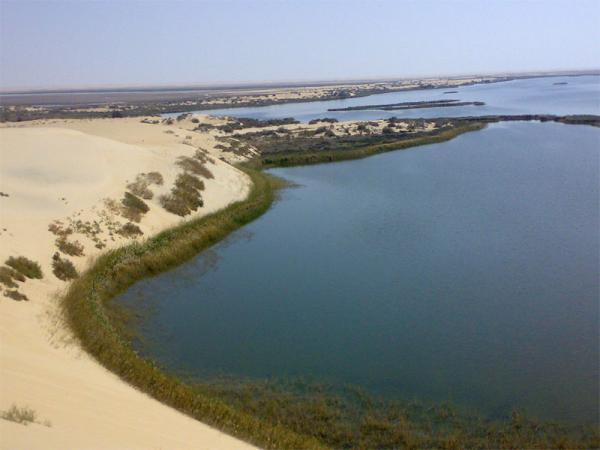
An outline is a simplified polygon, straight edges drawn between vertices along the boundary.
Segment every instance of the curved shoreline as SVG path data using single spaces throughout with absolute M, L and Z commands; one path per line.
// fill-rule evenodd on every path
M 188 259 L 222 239 L 233 231 L 263 214 L 273 202 L 275 182 L 273 178 L 245 168 L 254 183 L 247 200 L 237 202 L 222 210 L 164 231 L 142 243 L 135 243 L 109 252 L 99 257 L 93 266 L 72 283 L 61 302 L 61 307 L 68 326 L 78 339 L 81 346 L 99 362 L 123 380 L 167 405 L 205 423 L 249 442 L 273 448 L 322 448 L 320 444 L 312 439 L 301 437 L 280 426 L 272 426 L 246 414 L 238 412 L 218 400 L 201 395 L 175 377 L 162 371 L 153 361 L 141 358 L 130 346 L 125 338 L 120 334 L 121 328 L 116 322 L 109 303 L 112 298 L 138 280 L 167 270 Z
M 142 243 L 134 243 L 101 255 L 90 268 L 70 285 L 66 294 L 61 300 L 61 309 L 69 327 L 79 341 L 81 347 L 101 364 L 126 382 L 163 403 L 207 424 L 248 442 L 268 448 L 325 448 L 322 444 L 313 438 L 299 435 L 282 426 L 272 425 L 232 408 L 220 400 L 199 393 L 176 377 L 163 371 L 154 361 L 142 358 L 134 351 L 123 334 L 123 325 L 109 302 L 117 295 L 139 280 L 168 270 L 188 260 L 221 240 L 239 228 L 264 214 L 272 204 L 281 181 L 248 166 L 239 167 L 252 179 L 252 188 L 247 198 L 214 213 L 161 232 Z M 318 162 L 363 158 L 377 153 L 449 140 L 465 132 L 482 129 L 486 124 L 470 124 L 433 136 L 426 136 L 396 144 L 379 145 L 347 152 L 335 159 L 328 158 Z M 298 164 L 316 163 L 313 157 L 306 155 Z
M 241 168 L 252 180 L 252 190 L 246 199 L 217 212 L 162 232 L 143 243 L 135 243 L 102 255 L 81 277 L 73 282 L 62 301 L 62 308 L 68 324 L 83 348 L 104 366 L 123 380 L 165 404 L 234 436 L 266 448 L 326 448 L 324 444 L 311 437 L 300 435 L 281 425 L 273 425 L 228 405 L 220 399 L 198 391 L 160 368 L 153 360 L 140 358 L 123 335 L 123 328 L 111 306 L 111 300 L 138 280 L 166 271 L 188 260 L 221 240 L 239 228 L 264 214 L 274 202 L 277 179 L 247 166 Z M 262 161 L 262 167 L 298 165 L 361 158 L 387 151 L 446 141 L 466 132 L 485 128 L 485 123 L 472 123 L 431 136 L 425 136 L 397 144 L 393 143 L 352 150 L 335 155 L 298 155 L 294 160 Z

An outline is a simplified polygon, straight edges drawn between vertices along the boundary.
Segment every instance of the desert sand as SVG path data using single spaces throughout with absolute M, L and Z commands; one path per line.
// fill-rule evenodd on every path
M 13 405 L 30 407 L 37 412 L 37 423 L 24 425 L 0 419 L 0 447 L 8 449 L 124 448 L 131 449 L 225 448 L 238 449 L 252 447 L 169 408 L 120 380 L 81 350 L 61 321 L 58 306 L 60 295 L 68 285 L 53 274 L 51 264 L 57 237 L 47 228 L 53 223 L 76 230 L 69 238 L 82 244 L 84 256 L 68 256 L 79 271 L 84 270 L 100 253 L 131 241 L 113 231 L 128 221 L 108 206 L 119 202 L 127 187 L 140 173 L 159 172 L 164 178 L 163 186 L 151 185 L 154 197 L 146 202 L 150 209 L 137 224 L 144 234 L 141 239 L 188 219 L 217 210 L 246 196 L 250 186 L 246 175 L 221 159 L 212 135 L 185 131 L 193 125 L 188 120 L 170 125 L 142 123 L 136 119 L 59 120 L 2 126 L 0 130 L 0 190 L 4 194 L 0 199 L 0 264 L 10 256 L 23 256 L 40 263 L 44 277 L 19 283 L 18 289 L 29 301 L 16 301 L 0 294 L 0 411 Z M 175 178 L 183 170 L 175 164 L 179 156 L 191 156 L 200 149 L 209 159 L 206 165 L 215 178 L 205 180 L 204 207 L 185 219 L 166 211 L 160 206 L 159 197 L 169 191 Z M 85 224 L 97 224 L 99 231 L 92 235 L 85 232 Z

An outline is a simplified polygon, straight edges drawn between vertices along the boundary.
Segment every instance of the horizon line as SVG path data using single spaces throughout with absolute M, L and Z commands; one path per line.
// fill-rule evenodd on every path
M 302 80 L 284 79 L 277 80 L 217 82 L 213 81 L 194 83 L 173 83 L 133 84 L 90 84 L 37 87 L 18 87 L 0 88 L 0 95 L 17 95 L 38 94 L 94 92 L 131 90 L 132 91 L 141 91 L 162 89 L 169 90 L 198 90 L 203 89 L 207 90 L 257 88 L 263 87 L 268 88 L 274 88 L 333 85 L 338 84 L 356 84 L 368 82 L 386 82 L 417 79 L 418 80 L 440 78 L 461 79 L 459 78 L 493 76 L 497 77 L 504 76 L 570 75 L 600 75 L 600 68 L 581 68 L 577 69 L 553 69 L 518 71 L 503 71 L 468 73 L 436 74 L 438 75 L 425 74 L 410 76 L 390 76 L 355 78 L 306 79 Z

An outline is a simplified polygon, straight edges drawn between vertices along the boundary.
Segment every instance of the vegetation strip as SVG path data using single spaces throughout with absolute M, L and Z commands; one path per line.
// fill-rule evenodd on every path
M 331 108 L 326 111 L 348 111 L 371 110 L 398 110 L 409 109 L 432 108 L 441 107 L 464 106 L 472 105 L 479 106 L 485 105 L 485 103 L 480 101 L 465 101 L 461 102 L 455 99 L 449 99 L 447 100 L 421 101 L 386 104 L 378 104 L 359 106 L 340 108 Z
M 224 238 L 232 232 L 262 215 L 273 203 L 279 180 L 250 167 L 239 167 L 251 178 L 253 186 L 247 199 L 239 201 L 220 211 L 164 231 L 142 243 L 136 243 L 108 252 L 97 259 L 94 265 L 72 282 L 61 304 L 65 319 L 84 349 L 106 367 L 127 382 L 165 404 L 234 436 L 265 448 L 288 449 L 312 449 L 336 447 L 335 417 L 314 414 L 304 415 L 298 422 L 275 419 L 267 414 L 258 414 L 251 408 L 230 402 L 218 391 L 188 384 L 161 369 L 155 362 L 139 355 L 131 346 L 120 310 L 111 300 L 139 280 L 164 272 L 195 256 Z M 286 155 L 276 155 L 276 160 L 260 161 L 255 165 L 266 167 L 277 165 L 305 164 L 365 157 L 376 153 L 445 141 L 465 132 L 482 129 L 486 124 L 474 122 L 435 134 L 335 153 Z M 372 436 L 391 436 L 389 441 L 381 442 L 359 440 L 356 444 L 362 447 L 415 447 L 426 442 L 438 448 L 455 448 L 476 442 L 468 440 L 461 430 L 450 430 L 438 440 L 422 441 L 429 436 L 408 434 L 406 428 L 398 428 L 390 418 L 380 419 L 370 416 L 365 426 Z M 507 430 L 498 429 L 488 436 L 499 447 L 507 447 L 526 443 L 533 448 L 547 445 L 549 440 L 538 438 L 539 425 L 524 422 L 519 419 L 512 430 L 519 439 L 512 438 Z M 597 435 L 586 435 L 581 440 L 583 446 L 598 445 Z M 486 448 L 486 440 L 480 438 L 476 443 Z M 311 420 L 320 427 L 307 428 Z M 578 447 L 577 443 L 568 442 L 570 447 Z
M 360 146 L 353 148 L 342 150 L 337 149 L 320 151 L 271 153 L 263 155 L 260 160 L 260 164 L 265 168 L 276 167 L 283 167 L 301 165 L 307 165 L 364 158 L 375 154 L 447 141 L 459 135 L 467 132 L 481 130 L 487 125 L 475 122 L 455 126 L 448 129 L 432 132 L 415 137 L 404 138 L 391 142 Z

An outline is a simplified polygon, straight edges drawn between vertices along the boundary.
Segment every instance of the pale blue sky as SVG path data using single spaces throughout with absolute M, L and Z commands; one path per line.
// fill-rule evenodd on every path
M 254 81 L 346 79 L 561 69 L 600 69 L 600 0 L 577 0 L 511 1 L 507 0 L 421 1 L 327 1 L 323 0 L 275 1 L 131 1 L 0 0 L 0 88 L 33 87 L 215 83 Z

